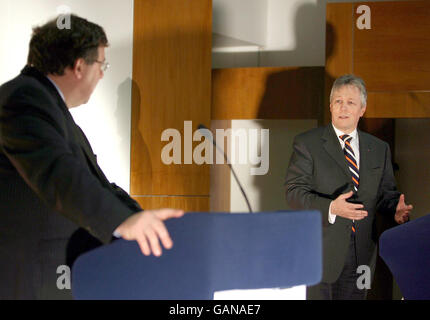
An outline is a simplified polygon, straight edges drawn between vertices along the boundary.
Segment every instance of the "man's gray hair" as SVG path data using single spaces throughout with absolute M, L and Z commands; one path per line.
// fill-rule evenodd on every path
M 355 87 L 360 91 L 361 103 L 361 107 L 365 107 L 367 103 L 367 92 L 364 81 L 361 78 L 351 74 L 346 74 L 336 79 L 334 83 L 333 84 L 330 95 L 330 102 L 332 101 L 332 97 L 335 91 L 339 89 L 344 86 L 350 85 Z

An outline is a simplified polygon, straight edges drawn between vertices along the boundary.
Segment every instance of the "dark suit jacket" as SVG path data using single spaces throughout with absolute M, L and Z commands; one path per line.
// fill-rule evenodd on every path
M 84 134 L 75 123 L 63 100 L 51 82 L 34 68 L 25 67 L 19 76 L 0 87 L 0 285 L 0 298 L 55 298 L 70 297 L 70 292 L 58 290 L 56 286 L 57 275 L 56 268 L 60 265 L 71 264 L 79 254 L 94 247 L 111 241 L 113 230 L 127 218 L 134 213 L 141 210 L 140 206 L 120 188 L 109 182 L 97 164 L 95 156 Z
M 323 224 L 323 282 L 331 283 L 337 280 L 342 270 L 348 249 L 351 233 L 352 220 L 347 219 L 337 216 L 334 224 L 328 223 L 328 210 L 331 201 L 335 199 L 341 194 L 353 190 L 351 175 L 338 139 L 331 124 L 325 127 L 316 128 L 297 136 L 294 141 L 294 148 L 287 172 L 286 179 L 286 194 L 287 204 L 293 209 L 316 209 L 321 212 Z M 360 156 L 360 183 L 357 195 L 357 200 L 362 202 L 369 215 L 362 220 L 356 221 L 356 233 L 358 264 L 372 266 L 371 262 L 375 256 L 376 252 L 375 216 L 377 212 L 383 214 L 392 215 L 393 219 L 399 196 L 397 191 L 391 163 L 391 157 L 388 144 L 379 139 L 364 132 L 358 131 Z

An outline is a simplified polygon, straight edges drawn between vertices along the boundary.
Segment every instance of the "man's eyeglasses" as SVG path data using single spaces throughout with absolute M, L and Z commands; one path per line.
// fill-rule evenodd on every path
M 111 65 L 107 62 L 106 61 L 102 61 L 94 60 L 93 62 L 99 63 L 101 65 L 101 69 L 104 73 L 110 66 Z

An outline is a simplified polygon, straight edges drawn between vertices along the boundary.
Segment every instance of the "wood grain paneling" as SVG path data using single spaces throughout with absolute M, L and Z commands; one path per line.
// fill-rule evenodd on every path
M 368 92 L 368 105 L 364 117 L 369 118 L 430 118 L 430 92 Z
M 322 103 L 324 74 L 324 67 L 294 67 L 268 68 L 260 67 L 258 68 L 213 69 L 212 74 L 212 120 L 245 119 L 314 119 L 318 117 L 319 107 Z
M 339 76 L 346 73 L 353 73 L 361 77 L 365 80 L 368 93 L 368 105 L 364 118 L 411 118 L 428 117 L 430 108 L 430 45 L 430 1 L 409 1 L 393 2 L 371 2 L 363 3 L 369 6 L 371 10 L 371 30 L 361 30 L 356 27 L 356 9 L 361 3 L 335 3 L 327 4 L 327 34 L 326 43 L 327 47 L 326 66 L 325 110 L 324 123 L 330 122 L 329 103 L 329 96 L 332 82 Z
M 324 101 L 324 105 L 323 116 L 319 124 L 326 124 L 331 122 L 331 115 L 329 109 L 329 98 L 332 85 L 335 79 L 344 74 L 352 73 L 353 69 L 353 27 L 354 23 L 353 18 L 353 3 L 328 3 L 326 9 L 326 55 L 325 78 Z
M 368 91 L 399 91 L 430 90 L 430 1 L 403 1 L 399 2 L 380 2 L 364 3 L 371 8 L 371 30 L 361 30 L 355 28 L 353 55 L 354 59 L 354 72 L 365 80 Z
M 131 195 L 209 195 L 209 165 L 184 164 L 184 121 L 193 121 L 193 133 L 199 123 L 210 126 L 211 66 L 211 48 L 212 4 L 211 0 L 190 1 L 186 0 L 134 0 L 133 86 L 132 101 L 131 168 Z M 182 136 L 181 149 L 182 164 L 164 164 L 161 159 L 161 150 L 169 142 L 161 141 L 162 132 L 170 128 L 178 130 Z M 151 203 L 158 203 L 159 198 L 154 198 Z M 170 205 L 164 202 L 167 206 L 173 206 L 175 202 Z M 193 147 L 200 143 L 194 142 Z
M 182 209 L 186 212 L 205 212 L 209 211 L 209 196 L 194 197 L 190 196 L 151 196 L 147 197 L 139 196 L 132 197 L 140 204 L 143 209 L 147 210 L 163 208 L 173 208 Z

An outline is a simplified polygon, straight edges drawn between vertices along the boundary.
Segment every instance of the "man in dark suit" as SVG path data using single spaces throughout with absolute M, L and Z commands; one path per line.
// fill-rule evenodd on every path
M 71 298 L 70 290 L 59 290 L 56 284 L 58 267 L 67 263 L 70 267 L 78 254 L 112 240 L 114 235 L 129 240 L 136 240 L 145 255 L 162 255 L 160 241 L 165 248 L 172 247 L 172 241 L 162 220 L 183 215 L 183 210 L 164 209 L 144 211 L 124 190 L 109 182 L 98 165 L 89 143 L 84 134 L 74 122 L 69 110 L 87 102 L 108 65 L 105 59 L 105 47 L 109 46 L 104 30 L 99 26 L 72 14 L 70 29 L 58 29 L 56 19 L 34 29 L 29 48 L 28 63 L 19 76 L 0 87 L 0 299 Z
M 317 209 L 322 213 L 323 229 L 323 274 L 321 284 L 307 288 L 307 299 L 365 299 L 367 291 L 357 288 L 358 266 L 367 264 L 373 272 L 376 256 L 376 241 L 374 225 L 376 213 L 390 215 L 400 224 L 408 220 L 412 205 L 405 205 L 404 195 L 397 191 L 391 163 L 391 156 L 388 144 L 364 132 L 357 130 L 358 121 L 363 115 L 366 109 L 367 94 L 363 80 L 353 75 L 344 75 L 334 82 L 330 97 L 330 107 L 332 123 L 325 127 L 317 128 L 299 135 L 294 139 L 293 152 L 286 175 L 286 197 L 288 205 L 294 209 Z

